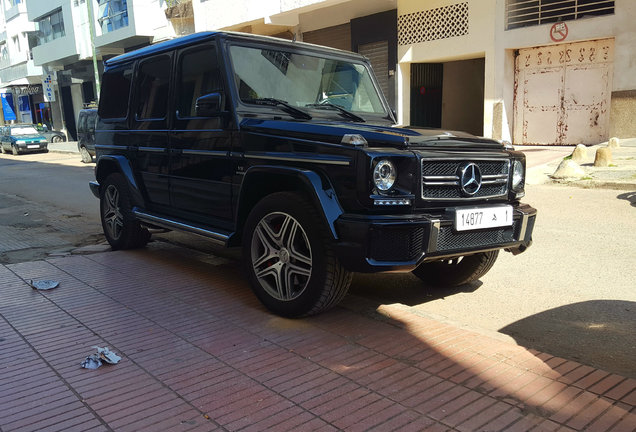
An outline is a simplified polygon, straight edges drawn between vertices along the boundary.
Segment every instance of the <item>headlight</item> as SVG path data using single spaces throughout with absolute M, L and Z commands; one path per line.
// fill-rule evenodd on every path
M 48 141 L 46 139 L 42 139 L 38 142 L 42 143 L 46 143 Z
M 373 177 L 375 185 L 379 191 L 385 192 L 389 190 L 394 185 L 397 175 L 396 169 L 392 163 L 388 160 L 384 159 L 379 161 L 376 165 L 373 172 Z
M 521 160 L 514 160 L 513 166 L 512 187 L 513 190 L 518 191 L 522 190 L 524 188 L 525 172 L 524 165 Z
M 26 141 L 22 140 L 18 140 L 17 139 L 16 144 L 26 144 Z

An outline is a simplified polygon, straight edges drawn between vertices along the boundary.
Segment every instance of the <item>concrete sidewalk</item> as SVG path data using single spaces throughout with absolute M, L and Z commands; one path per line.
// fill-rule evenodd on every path
M 514 146 L 526 155 L 527 165 L 527 184 L 531 185 L 536 184 L 554 183 L 563 184 L 586 188 L 605 188 L 632 191 L 636 191 L 636 138 L 620 140 L 620 147 L 611 149 L 612 155 L 612 163 L 607 167 L 594 167 L 594 161 L 597 148 L 607 146 L 607 143 L 587 147 L 587 157 L 580 165 L 584 173 L 583 177 L 560 179 L 551 178 L 564 157 L 570 156 L 574 150 L 575 146 Z
M 339 308 L 310 319 L 288 320 L 271 315 L 255 300 L 237 264 L 156 241 L 143 250 L 100 253 L 0 266 L 0 431 L 46 431 L 234 430 L 277 431 L 341 430 L 520 431 L 636 431 L 636 381 L 449 325 L 397 305 L 381 306 L 370 316 L 356 312 L 356 299 L 350 295 Z M 123 357 L 121 363 L 94 370 L 81 369 L 80 362 L 95 350 L 91 346 L 107 346 Z M 59 287 L 47 292 L 32 290 L 30 279 L 52 279 L 61 282 Z

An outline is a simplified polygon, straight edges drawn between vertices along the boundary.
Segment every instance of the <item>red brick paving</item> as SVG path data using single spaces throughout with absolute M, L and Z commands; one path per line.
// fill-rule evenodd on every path
M 305 320 L 288 320 L 268 314 L 254 298 L 236 264 L 216 266 L 194 260 L 184 251 L 171 246 L 151 247 L 145 250 L 67 257 L 0 267 L 0 431 L 139 431 L 143 430 L 208 431 L 222 430 L 265 431 L 347 430 L 352 431 L 528 431 L 636 431 L 636 381 L 541 352 L 526 349 L 430 319 L 401 305 L 379 306 L 380 320 L 344 307 Z M 92 345 L 107 346 L 123 357 L 120 364 L 93 371 L 81 369 L 79 363 L 93 351 Z M 34 292 L 26 281 L 39 278 L 59 280 L 61 286 L 50 292 Z

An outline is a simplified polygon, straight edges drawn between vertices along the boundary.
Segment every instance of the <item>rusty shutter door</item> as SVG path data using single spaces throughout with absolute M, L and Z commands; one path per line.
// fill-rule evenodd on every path
M 516 59 L 515 72 L 514 142 L 520 144 L 556 144 L 560 145 L 595 144 L 607 140 L 609 129 L 609 110 L 611 95 L 611 82 L 613 63 L 613 39 L 599 40 L 532 48 L 520 50 Z
M 388 73 L 389 69 L 388 64 L 388 41 L 373 42 L 375 43 L 364 44 L 359 46 L 359 53 L 367 57 L 372 65 L 374 72 L 382 91 L 387 99 L 389 96 L 389 77 Z
M 351 51 L 351 28 L 349 23 L 308 32 L 303 33 L 303 41 L 309 43 L 331 47 L 348 51 Z

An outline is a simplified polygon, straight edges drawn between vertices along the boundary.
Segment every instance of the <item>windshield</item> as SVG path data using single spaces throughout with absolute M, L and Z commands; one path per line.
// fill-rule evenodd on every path
M 27 135 L 38 134 L 37 130 L 34 127 L 30 126 L 22 126 L 18 127 L 11 127 L 11 135 Z
M 353 112 L 384 115 L 386 112 L 366 66 L 362 63 L 354 63 L 344 60 L 331 59 L 271 49 L 266 49 L 237 46 L 233 46 L 229 49 L 239 95 L 242 101 L 249 102 L 266 98 L 277 99 L 299 108 L 310 107 L 315 104 L 326 105 L 332 104 Z

